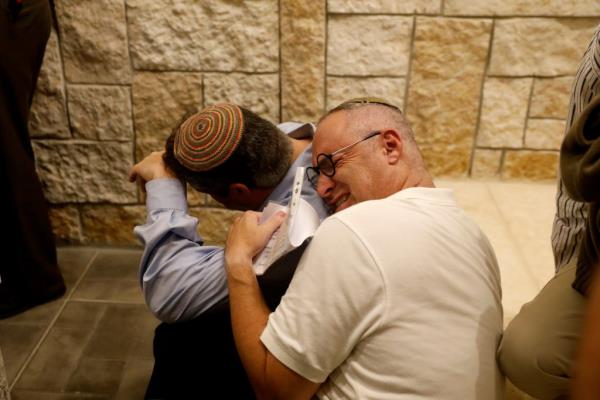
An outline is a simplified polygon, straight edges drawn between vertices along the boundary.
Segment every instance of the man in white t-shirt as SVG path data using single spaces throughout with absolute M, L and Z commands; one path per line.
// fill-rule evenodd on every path
M 234 335 L 240 356 L 258 397 L 346 399 L 501 399 L 503 392 L 503 380 L 496 363 L 495 354 L 502 330 L 501 292 L 499 271 L 494 253 L 486 237 L 455 203 L 451 190 L 436 188 L 426 169 L 410 128 L 399 109 L 382 100 L 368 98 L 351 100 L 333 109 L 319 122 L 313 145 L 313 167 L 308 170 L 309 179 L 336 213 L 322 224 L 304 253 L 290 285 L 278 308 L 271 314 L 265 305 L 252 270 L 252 258 L 264 245 L 285 216 L 280 214 L 258 226 L 259 213 L 247 212 L 235 222 L 230 231 L 225 253 Z

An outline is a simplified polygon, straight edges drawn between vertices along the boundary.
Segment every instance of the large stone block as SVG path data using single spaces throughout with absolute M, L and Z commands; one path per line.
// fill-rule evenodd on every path
M 326 4 L 325 0 L 284 0 L 280 2 L 281 12 L 281 103 L 283 120 L 316 121 L 324 111 L 325 75 L 325 62 Z
M 88 139 L 111 140 L 133 140 L 133 134 L 131 100 L 131 91 L 129 87 L 109 86 L 69 85 L 69 116 L 74 137 Z
M 504 164 L 502 172 L 502 177 L 506 179 L 520 179 L 543 180 L 555 180 L 558 169 L 559 152 L 541 151 L 517 150 L 507 150 L 506 152 Z
M 573 81 L 573 77 L 559 77 L 561 78 L 535 79 L 529 114 L 530 117 L 549 118 L 564 118 L 567 116 L 571 87 Z
M 417 17 L 414 50 L 406 110 L 431 172 L 435 175 L 465 175 L 469 167 L 479 108 L 481 90 L 487 56 L 492 24 L 490 20 Z
M 192 207 L 195 206 L 201 206 L 205 205 L 207 201 L 206 200 L 207 195 L 203 193 L 199 192 L 195 190 L 189 185 L 187 185 L 187 192 L 186 194 L 188 206 Z
M 568 75 L 574 74 L 576 70 L 582 55 L 588 44 L 598 23 L 598 19 L 550 18 L 514 18 L 497 20 L 495 26 L 489 70 L 489 75 L 514 76 L 545 76 Z
M 127 40 L 127 33 L 124 0 L 55 0 L 56 11 L 60 29 L 66 77 L 70 83 L 129 83 L 131 78 L 131 72 Z
M 77 244 L 82 243 L 83 239 L 79 212 L 76 206 L 70 205 L 64 206 L 54 206 L 49 209 L 49 215 L 54 235 L 58 244 Z
M 247 108 L 274 123 L 278 123 L 280 119 L 279 108 L 279 78 L 277 74 L 255 74 L 233 73 L 229 74 L 213 73 L 207 73 L 204 80 L 205 90 L 205 105 L 210 105 L 222 102 L 231 102 Z
M 371 0 L 367 1 L 361 0 L 328 0 L 328 11 L 336 13 L 398 13 L 409 14 L 413 13 L 426 14 L 435 14 L 440 12 L 441 8 L 441 0 L 405 0 L 401 1 L 395 0 Z
M 68 125 L 67 116 L 62 66 L 56 30 L 52 29 L 45 51 L 42 67 L 39 76 L 29 115 L 29 127 L 31 137 L 40 137 L 67 138 L 71 136 Z
M 559 150 L 564 136 L 565 124 L 565 120 L 543 119 L 529 119 L 525 136 L 525 148 L 538 149 Z
M 198 232 L 202 237 L 205 244 L 212 245 L 217 245 L 224 246 L 226 241 L 228 230 L 233 221 L 236 216 L 240 215 L 240 211 L 233 211 L 220 208 L 190 208 L 190 214 L 199 219 Z
M 496 177 L 499 175 L 503 150 L 476 149 L 474 154 L 472 167 L 471 170 L 471 177 L 476 178 L 485 178 Z
M 134 235 L 133 230 L 136 225 L 145 224 L 146 214 L 145 206 L 125 206 L 103 205 L 93 205 L 81 207 L 81 217 L 85 244 L 123 245 L 140 245 L 140 243 Z
M 553 0 L 486 0 L 482 1 L 464 0 L 445 0 L 444 7 L 444 13 L 447 15 L 482 15 L 489 16 L 493 15 L 504 16 L 526 15 L 545 16 L 584 16 L 600 15 L 600 3 L 596 0 L 579 0 L 575 1 Z
M 170 0 L 166 1 L 128 0 L 127 5 L 131 53 L 135 69 L 158 70 L 174 70 L 201 71 L 205 70 L 261 72 L 273 72 L 279 69 L 278 61 L 279 47 L 278 1 L 270 0 L 240 1 L 214 1 Z
M 480 125 L 476 145 L 484 147 L 507 147 L 518 148 L 522 147 L 527 110 L 532 84 L 532 78 L 517 79 L 509 78 L 489 78 L 485 81 Z
M 413 17 L 397 16 L 360 16 L 334 15 L 329 17 L 328 28 L 327 73 L 331 75 L 372 76 L 382 75 L 389 76 L 406 76 L 408 69 L 413 22 Z
M 127 177 L 132 161 L 132 143 L 100 142 L 71 142 L 38 140 L 33 143 L 37 164 L 37 169 L 47 199 L 52 203 L 77 202 L 96 202 L 127 203 L 137 201 L 136 186 L 128 182 Z
M 196 73 L 185 73 L 171 72 L 161 73 L 141 72 L 134 75 L 132 91 L 133 91 L 133 111 L 136 134 L 136 157 L 138 161 L 153 151 L 164 150 L 165 141 L 177 123 L 187 111 L 196 111 L 203 108 L 203 95 L 202 74 Z
M 435 177 L 445 176 L 462 177 L 466 177 L 468 172 L 471 154 L 471 149 L 464 146 L 449 144 L 445 144 L 441 143 L 425 143 L 419 146 L 422 155 L 425 161 L 426 166 L 429 172 Z
M 352 98 L 366 96 L 372 96 L 384 98 L 403 110 L 406 80 L 405 78 L 386 78 L 382 77 L 368 78 L 352 77 L 348 78 L 340 77 L 329 77 L 327 80 L 327 109 L 330 109 L 343 102 Z

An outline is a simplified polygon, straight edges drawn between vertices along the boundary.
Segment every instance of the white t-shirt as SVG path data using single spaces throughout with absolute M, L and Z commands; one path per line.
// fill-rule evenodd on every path
M 456 204 L 449 189 L 425 188 L 409 188 L 382 200 L 363 202 L 330 217 L 319 228 L 303 256 L 290 286 L 279 307 L 270 316 L 261 340 L 271 353 L 289 368 L 313 382 L 323 382 L 316 396 L 326 399 L 487 399 L 501 399 L 503 392 L 503 381 L 496 363 L 495 354 L 502 330 L 502 314 L 500 277 L 495 255 L 486 237 Z

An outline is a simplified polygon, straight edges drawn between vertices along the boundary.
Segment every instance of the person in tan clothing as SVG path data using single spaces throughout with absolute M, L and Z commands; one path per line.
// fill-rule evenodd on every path
M 557 195 L 557 210 L 552 238 L 557 273 L 531 302 L 526 304 L 506 328 L 498 352 L 498 358 L 502 371 L 511 382 L 521 390 L 538 399 L 555 399 L 569 394 L 573 373 L 573 362 L 580 337 L 586 308 L 586 294 L 590 279 L 590 265 L 594 265 L 593 259 L 588 257 L 598 240 L 593 230 L 592 218 L 597 214 L 597 206 L 593 206 L 594 193 L 600 185 L 595 178 L 584 175 L 578 176 L 580 164 L 576 161 L 585 145 L 582 135 L 582 129 L 588 120 L 591 108 L 600 94 L 600 25 L 596 31 L 582 59 L 573 84 L 566 125 L 566 134 L 561 153 L 561 171 Z M 594 159 L 588 155 L 588 165 L 594 164 Z M 592 146 L 591 151 L 598 150 Z M 594 129 L 587 131 L 592 134 Z M 586 185 L 580 185 L 585 180 Z

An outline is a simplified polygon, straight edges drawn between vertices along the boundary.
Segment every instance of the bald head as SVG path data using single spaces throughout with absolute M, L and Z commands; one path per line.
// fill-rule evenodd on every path
M 418 186 L 434 186 L 426 169 L 409 125 L 399 109 L 384 103 L 346 102 L 327 113 L 319 122 L 313 144 L 313 164 L 320 168 L 319 163 L 330 159 L 335 167 L 332 175 L 320 176 L 317 182 L 317 189 L 320 195 L 337 211 L 358 202 L 383 198 L 403 189 Z
M 409 124 L 400 109 L 383 100 L 379 99 L 375 102 L 362 102 L 358 99 L 358 101 L 352 100 L 343 103 L 332 109 L 320 119 L 319 123 L 336 113 L 343 113 L 346 126 L 345 133 L 355 139 L 372 130 L 379 130 L 383 128 L 395 129 L 400 135 L 404 145 L 403 150 L 410 163 L 416 168 L 425 168 L 418 146 L 414 138 L 413 132 Z

